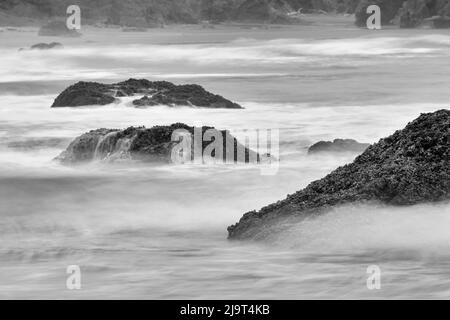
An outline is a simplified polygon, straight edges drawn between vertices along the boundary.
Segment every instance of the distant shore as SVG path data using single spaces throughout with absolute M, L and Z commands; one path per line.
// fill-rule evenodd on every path
M 323 14 L 312 13 L 310 14 L 302 14 L 299 24 L 268 24 L 263 21 L 228 21 L 210 25 L 214 27 L 231 26 L 239 26 L 243 27 L 252 26 L 256 27 L 261 26 L 269 26 L 273 27 L 280 26 L 291 26 L 308 24 L 313 25 L 325 25 L 323 24 L 346 25 L 348 24 L 353 25 L 355 20 L 354 15 L 344 14 L 337 14 L 333 13 Z M 50 20 L 62 20 L 66 17 L 62 16 L 54 17 L 46 19 L 33 18 L 8 14 L 0 11 L 0 27 L 4 27 L 8 26 L 15 27 L 38 27 Z M 90 26 L 101 25 L 103 22 L 97 19 L 83 19 L 83 23 Z M 177 24 L 173 23 L 164 25 L 167 28 L 178 26 L 198 26 L 202 27 L 202 22 L 195 24 Z M 123 26 L 115 26 L 111 25 L 110 28 L 115 29 Z M 130 27 L 132 26 L 122 25 L 125 27 Z

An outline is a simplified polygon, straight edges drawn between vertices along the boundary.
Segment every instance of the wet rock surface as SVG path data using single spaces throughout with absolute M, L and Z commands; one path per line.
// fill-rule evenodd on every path
M 151 81 L 144 79 L 130 79 L 126 81 L 113 84 L 104 84 L 93 82 L 79 82 L 65 89 L 55 100 L 52 107 L 72 107 L 92 105 L 104 105 L 113 103 L 117 98 L 138 95 L 146 95 L 133 101 L 133 105 L 137 107 L 143 107 L 159 105 L 176 106 L 191 106 L 211 108 L 227 108 L 238 109 L 242 108 L 240 105 L 224 98 L 220 95 L 212 94 L 199 85 L 176 85 L 170 82 L 164 81 Z
M 111 90 L 110 86 L 98 83 L 92 82 L 79 82 L 64 90 L 55 100 L 51 107 L 74 107 L 92 105 L 104 105 L 112 103 L 116 100 L 115 99 Z
M 450 110 L 441 110 L 433 113 L 423 114 L 404 128 L 372 145 L 363 153 L 355 159 L 353 163 L 340 167 L 322 179 L 313 182 L 304 189 L 289 196 L 285 199 L 256 211 L 246 213 L 238 223 L 228 228 L 229 238 L 234 239 L 256 238 L 258 233 L 267 228 L 281 219 L 294 216 L 301 217 L 309 217 L 315 214 L 326 212 L 331 207 L 350 203 L 373 202 L 399 206 L 413 205 L 421 203 L 448 200 L 450 196 Z
M 19 51 L 30 50 L 48 50 L 52 49 L 63 48 L 63 46 L 61 43 L 57 42 L 52 42 L 50 43 L 40 43 L 32 45 L 31 47 L 26 49 L 24 48 L 20 48 Z
M 226 130 L 220 130 L 210 127 L 195 128 L 182 123 L 176 123 L 169 126 L 156 126 L 151 128 L 139 127 L 130 127 L 124 130 L 112 129 L 101 129 L 93 130 L 78 137 L 55 159 L 64 164 L 75 164 L 98 161 L 136 160 L 146 162 L 172 163 L 172 151 L 175 146 L 180 146 L 180 142 L 185 138 L 190 138 L 189 160 L 193 160 L 194 150 L 195 146 L 194 139 L 194 134 L 200 133 L 204 135 L 206 131 L 215 135 L 222 137 L 223 145 L 222 159 L 214 151 L 211 153 L 212 157 L 221 160 L 231 159 L 235 162 L 250 162 L 253 160 L 259 161 L 260 157 L 257 153 L 247 148 L 241 144 Z M 205 150 L 215 139 L 208 141 L 201 140 L 201 155 Z M 177 130 L 183 134 L 174 139 L 172 135 Z M 237 153 L 238 149 L 244 152 L 245 158 L 240 158 Z

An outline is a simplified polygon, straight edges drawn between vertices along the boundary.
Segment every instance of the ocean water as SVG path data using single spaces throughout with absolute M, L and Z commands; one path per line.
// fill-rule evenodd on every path
M 321 139 L 348 138 L 373 143 L 401 128 L 420 114 L 449 107 L 450 32 L 434 30 L 384 30 L 372 32 L 347 26 L 291 27 L 267 30 L 172 28 L 144 33 L 119 33 L 115 30 L 85 29 L 81 39 L 57 39 L 37 37 L 33 29 L 22 32 L 7 31 L 0 33 L 0 218 L 0 298 L 66 298 L 208 299 L 393 298 L 450 298 L 450 205 L 446 203 L 400 208 L 355 205 L 337 208 L 316 219 L 292 222 L 283 232 L 269 235 L 265 241 L 228 241 L 226 227 L 236 222 L 246 212 L 284 198 L 341 165 L 352 161 L 356 154 L 336 156 L 306 156 L 307 147 Z M 85 166 L 65 167 L 52 160 L 77 136 L 91 129 L 165 125 L 176 122 L 229 129 L 239 138 L 245 137 L 245 129 L 279 129 L 279 168 L 275 175 L 262 175 L 258 165 L 153 165 L 93 163 Z M 79 80 L 110 82 L 132 78 L 164 79 L 177 83 L 197 83 L 244 106 L 244 110 L 210 110 L 184 107 L 137 109 L 130 106 L 130 99 L 102 107 L 49 109 L 56 95 L 67 86 Z M 81 266 L 82 290 L 67 290 L 68 265 Z M 62 41 L 64 49 L 49 51 L 16 51 L 39 41 Z M 381 271 L 381 290 L 367 289 L 367 267 L 377 265 Z

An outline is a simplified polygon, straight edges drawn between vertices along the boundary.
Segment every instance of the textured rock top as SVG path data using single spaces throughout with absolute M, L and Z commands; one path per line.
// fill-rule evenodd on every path
M 220 95 L 212 94 L 199 85 L 176 85 L 170 82 L 164 81 L 151 81 L 144 79 L 129 79 L 129 80 L 113 84 L 105 84 L 94 82 L 79 82 L 65 89 L 55 100 L 52 107 L 73 107 L 93 105 L 104 105 L 113 103 L 117 98 L 138 95 L 146 95 L 142 98 L 132 102 L 137 107 L 145 107 L 157 105 L 178 106 L 190 106 L 212 108 L 229 108 L 238 109 L 242 108 L 240 105 L 224 98 Z

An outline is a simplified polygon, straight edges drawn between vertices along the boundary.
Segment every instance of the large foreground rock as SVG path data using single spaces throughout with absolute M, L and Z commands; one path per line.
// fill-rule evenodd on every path
M 55 159 L 65 164 L 75 164 L 84 163 L 92 161 L 106 161 L 111 162 L 119 160 L 134 160 L 146 162 L 157 162 L 168 163 L 173 162 L 172 153 L 174 147 L 180 145 L 180 141 L 187 137 L 192 141 L 191 145 L 192 149 L 188 151 L 189 159 L 185 158 L 187 161 L 194 160 L 194 138 L 195 130 L 203 135 L 207 130 L 222 137 L 223 141 L 223 159 L 216 160 L 229 160 L 246 162 L 259 161 L 261 157 L 257 153 L 247 148 L 238 142 L 228 131 L 215 129 L 211 127 L 196 128 L 181 123 L 177 123 L 169 126 L 156 126 L 151 128 L 139 127 L 131 127 L 124 130 L 112 129 L 101 129 L 93 130 L 78 137 Z M 210 147 L 212 142 L 208 141 L 203 141 L 201 145 L 201 156 L 207 147 Z M 172 136 L 175 130 L 181 130 L 185 133 L 179 137 L 183 138 L 172 139 Z M 216 154 L 213 150 L 212 157 L 207 159 L 216 158 Z M 241 151 L 244 157 L 239 156 L 237 150 Z
M 122 97 L 138 95 L 146 95 L 143 97 L 132 102 L 137 107 L 145 107 L 158 105 L 179 106 L 191 106 L 213 108 L 229 108 L 238 109 L 243 107 L 226 99 L 219 95 L 213 94 L 207 91 L 202 87 L 198 85 L 176 85 L 170 82 L 164 81 L 151 81 L 144 79 L 130 79 L 126 81 L 114 84 L 104 84 L 93 82 L 79 82 L 65 89 L 55 100 L 52 107 L 74 107 L 92 105 L 104 105 L 112 103 L 117 99 Z
M 235 239 L 252 238 L 257 237 L 258 233 L 274 224 L 281 219 L 294 216 L 306 217 L 315 214 L 325 212 L 327 208 L 343 204 L 359 202 L 379 202 L 391 205 L 412 205 L 420 203 L 446 200 L 450 198 L 450 110 L 441 110 L 436 112 L 422 115 L 401 130 L 371 146 L 352 163 L 339 168 L 320 180 L 313 182 L 304 189 L 289 196 L 284 200 L 268 206 L 258 211 L 253 211 L 245 214 L 238 223 L 228 228 L 229 238 Z

